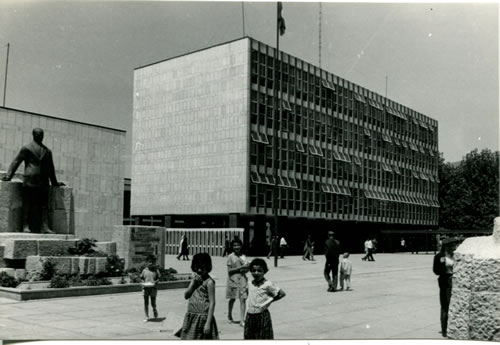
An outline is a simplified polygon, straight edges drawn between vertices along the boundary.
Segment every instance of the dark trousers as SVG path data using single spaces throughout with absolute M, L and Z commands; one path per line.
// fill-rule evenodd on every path
M 40 224 L 39 220 L 41 216 L 41 230 L 48 228 L 48 206 L 49 188 L 48 186 L 40 187 L 33 187 L 23 186 L 23 228 L 30 226 L 31 223 L 36 225 Z
M 327 260 L 325 264 L 324 271 L 324 277 L 328 284 L 330 289 L 336 290 L 338 282 L 338 268 L 339 262 L 337 261 L 329 261 Z
M 441 325 L 442 335 L 445 336 L 447 335 L 447 330 L 448 314 L 449 306 L 451 298 L 452 288 L 450 287 L 443 287 L 439 289 L 441 290 L 440 291 L 441 316 L 440 314 Z

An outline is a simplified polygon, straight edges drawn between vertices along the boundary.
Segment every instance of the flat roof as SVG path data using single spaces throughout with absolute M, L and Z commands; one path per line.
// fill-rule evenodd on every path
M 122 132 L 126 133 L 126 130 L 118 129 L 99 125 L 78 121 L 47 115 L 28 111 L 17 109 L 0 106 L 0 109 L 2 109 L 14 111 L 22 113 L 30 114 L 44 117 L 59 120 L 65 121 L 73 123 L 81 124 L 94 127 L 116 131 Z
M 155 62 L 141 66 L 133 69 L 135 70 L 133 71 L 147 67 L 167 61 L 184 56 L 199 52 L 213 48 L 219 46 L 227 44 L 238 41 L 244 39 L 246 39 L 255 40 L 248 36 L 243 36 L 243 37 L 213 45 L 208 47 L 203 48 L 188 52 L 184 53 L 185 54 L 178 55 L 165 59 Z

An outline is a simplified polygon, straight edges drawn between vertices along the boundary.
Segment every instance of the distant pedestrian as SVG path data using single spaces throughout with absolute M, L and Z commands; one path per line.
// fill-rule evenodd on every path
M 405 252 L 406 250 L 406 242 L 404 238 L 401 238 L 400 245 L 400 250 L 401 252 Z
M 328 284 L 327 292 L 335 292 L 337 288 L 338 280 L 338 271 L 340 248 L 339 250 L 340 245 L 339 241 L 335 239 L 335 235 L 333 231 L 328 231 L 328 238 L 325 243 L 324 251 L 326 260 L 324 270 L 324 276 Z
M 378 249 L 378 242 L 376 238 L 374 238 L 370 241 L 372 241 L 372 254 L 376 254 Z
M 344 282 L 346 286 L 346 291 L 352 290 L 351 289 L 351 282 L 352 264 L 350 260 L 349 259 L 350 254 L 347 252 L 345 253 L 344 253 L 342 261 L 340 265 L 340 286 L 341 290 L 344 290 Z
M 189 260 L 189 245 L 187 236 L 184 234 L 181 239 L 181 241 L 179 247 L 179 253 L 177 257 L 178 261 L 182 255 L 182 257 L 183 260 Z
M 268 255 L 267 254 L 267 259 L 271 258 L 269 257 L 271 256 L 275 256 L 273 255 L 277 254 L 279 244 L 278 237 L 279 236 L 273 236 L 270 243 L 270 247 Z
M 265 279 L 264 275 L 268 272 L 268 268 L 266 262 L 260 258 L 256 258 L 250 263 L 249 268 L 252 275 L 253 279 L 249 284 L 249 288 L 248 305 L 244 330 L 244 339 L 274 339 L 271 315 L 268 309 L 272 303 L 286 296 L 284 291 L 271 282 Z
M 314 261 L 314 253 L 313 255 L 314 247 L 314 243 L 311 238 L 311 235 L 307 235 L 307 237 L 304 245 L 303 254 L 303 260 L 309 259 L 308 260 Z
M 435 255 L 433 263 L 433 272 L 440 277 L 438 277 L 439 292 L 441 309 L 440 315 L 441 327 L 441 332 L 443 337 L 447 336 L 448 311 L 452 292 L 452 282 L 454 259 L 454 253 L 458 239 L 454 238 L 447 238 L 443 240 L 440 252 Z
M 149 315 L 149 300 L 151 301 L 151 305 L 153 310 L 154 318 L 156 319 L 158 318 L 158 314 L 156 302 L 157 294 L 157 284 L 159 280 L 160 276 L 160 272 L 156 266 L 156 257 L 150 255 L 147 260 L 147 266 L 143 270 L 140 275 L 143 294 L 144 300 L 144 307 L 145 317 L 144 322 L 148 322 L 150 320 Z
M 368 238 L 365 242 L 364 244 L 365 250 L 365 256 L 361 259 L 364 261 L 375 261 L 373 257 L 373 244 L 372 240 Z
M 189 299 L 187 311 L 185 316 L 180 334 L 181 339 L 186 340 L 219 339 L 216 321 L 214 317 L 215 303 L 215 282 L 209 275 L 212 269 L 212 264 L 210 255 L 206 253 L 196 253 L 193 257 L 191 268 L 194 273 L 194 276 L 184 294 L 185 299 Z
M 285 252 L 288 245 L 285 238 L 283 237 L 281 237 L 280 242 L 280 258 L 284 258 Z
M 224 249 L 222 257 L 226 257 L 225 256 L 230 254 L 231 252 L 231 243 L 227 234 L 225 237 Z
M 238 239 L 234 239 L 232 242 L 233 253 L 228 256 L 227 262 L 228 276 L 226 292 L 226 299 L 229 299 L 228 304 L 228 319 L 229 323 L 234 323 L 232 312 L 235 300 L 239 298 L 240 304 L 240 325 L 244 327 L 245 308 L 246 300 L 248 296 L 248 282 L 246 274 L 248 271 L 248 264 L 245 257 L 242 253 L 242 242 Z

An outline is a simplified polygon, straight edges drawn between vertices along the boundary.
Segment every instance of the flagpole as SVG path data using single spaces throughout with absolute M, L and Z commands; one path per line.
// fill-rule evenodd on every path
M 5 107 L 6 98 L 7 82 L 8 64 L 9 57 L 10 43 L 7 43 L 7 54 L 5 72 L 4 86 L 3 101 L 3 107 Z
M 279 244 L 278 217 L 278 177 L 279 157 L 278 124 L 279 126 L 278 117 L 280 115 L 281 105 L 280 98 L 278 94 L 278 88 L 279 50 L 279 2 L 277 2 L 276 23 L 276 45 L 274 77 L 274 88 L 273 88 L 275 104 L 274 111 L 273 128 L 274 166 L 273 204 L 274 226 L 275 241 L 274 260 L 274 267 L 278 267 L 278 249 L 280 248 Z

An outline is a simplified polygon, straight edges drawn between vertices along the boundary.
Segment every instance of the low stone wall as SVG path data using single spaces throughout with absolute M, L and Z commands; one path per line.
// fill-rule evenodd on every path
M 500 217 L 495 219 L 495 228 L 493 236 L 470 238 L 466 239 L 455 251 L 455 259 L 452 294 L 449 311 L 448 328 L 448 338 L 462 340 L 485 340 L 500 341 Z

